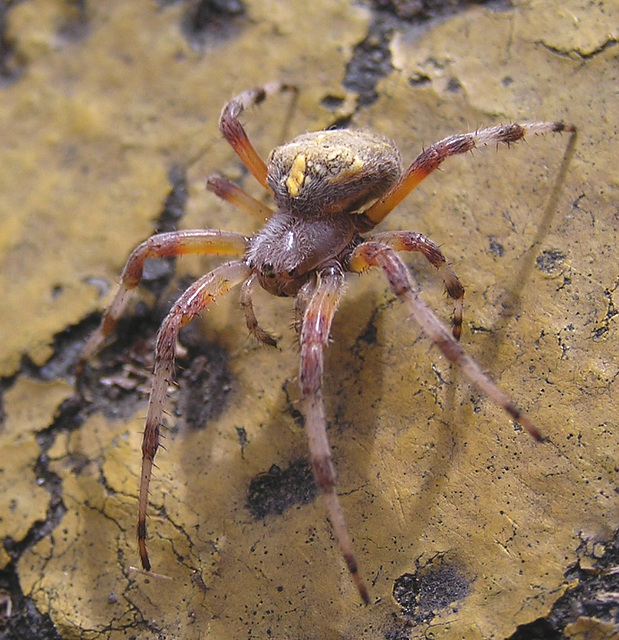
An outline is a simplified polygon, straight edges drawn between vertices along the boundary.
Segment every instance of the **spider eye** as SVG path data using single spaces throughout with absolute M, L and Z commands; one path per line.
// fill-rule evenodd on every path
M 274 265 L 271 263 L 264 263 L 261 270 L 261 274 L 263 277 L 272 278 L 270 279 L 275 278 L 276 274 L 275 275 Z

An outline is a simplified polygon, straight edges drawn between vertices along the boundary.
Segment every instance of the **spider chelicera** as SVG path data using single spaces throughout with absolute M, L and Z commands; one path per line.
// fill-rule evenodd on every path
M 240 302 L 250 334 L 266 345 L 276 345 L 275 339 L 257 322 L 251 295 L 257 284 L 276 296 L 295 297 L 295 322 L 300 348 L 300 381 L 302 405 L 314 474 L 342 553 L 364 603 L 370 603 L 367 587 L 360 574 L 336 488 L 336 476 L 327 433 L 323 394 L 323 352 L 328 343 L 333 319 L 343 291 L 346 272 L 361 273 L 374 266 L 382 269 L 394 294 L 403 302 L 429 339 L 482 391 L 539 441 L 542 437 L 534 425 L 492 381 L 459 344 L 462 322 L 464 288 L 437 245 L 420 233 L 404 231 L 369 233 L 425 178 L 447 158 L 486 144 L 512 143 L 531 133 L 575 131 L 574 127 L 560 122 L 537 122 L 497 126 L 449 137 L 425 149 L 404 172 L 401 168 L 400 153 L 392 141 L 371 131 L 327 130 L 303 134 L 272 151 L 266 164 L 254 149 L 239 119 L 244 110 L 263 101 L 267 96 L 284 91 L 297 92 L 293 86 L 275 82 L 239 94 L 224 106 L 219 122 L 221 132 L 253 176 L 274 197 L 274 211 L 219 174 L 208 178 L 207 189 L 265 223 L 254 236 L 210 229 L 184 230 L 153 235 L 134 250 L 123 269 L 120 286 L 100 325 L 85 346 L 80 363 L 93 356 L 116 327 L 132 290 L 139 284 L 146 259 L 189 254 L 216 254 L 236 256 L 195 281 L 179 298 L 162 323 L 157 337 L 153 378 L 143 438 L 137 533 L 142 567 L 149 572 L 151 565 L 146 546 L 146 521 L 154 457 L 157 452 L 166 395 L 173 376 L 178 332 L 220 295 L 240 284 Z M 435 267 L 454 303 L 451 333 L 421 298 L 414 276 L 396 252 L 419 252 Z

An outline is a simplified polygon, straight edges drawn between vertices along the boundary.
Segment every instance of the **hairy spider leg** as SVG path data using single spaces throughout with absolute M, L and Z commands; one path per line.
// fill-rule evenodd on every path
M 78 372 L 84 362 L 97 353 L 108 336 L 112 334 L 129 300 L 132 290 L 136 288 L 141 280 L 146 259 L 196 254 L 242 255 L 247 248 L 247 238 L 241 234 L 216 230 L 183 230 L 163 233 L 152 236 L 138 246 L 130 255 L 123 270 L 119 287 L 110 305 L 104 313 L 100 326 L 87 342 L 81 354 L 77 367 Z
M 269 346 L 277 347 L 277 340 L 260 326 L 256 317 L 254 310 L 252 298 L 253 289 L 256 283 L 257 273 L 253 273 L 245 280 L 241 288 L 240 300 L 240 304 L 245 316 L 246 325 L 251 334 L 260 342 Z
M 456 340 L 460 340 L 462 325 L 464 288 L 452 267 L 447 262 L 441 250 L 432 240 L 420 233 L 405 231 L 394 231 L 375 234 L 365 239 L 386 244 L 398 251 L 419 252 L 435 267 L 445 286 L 446 292 L 454 301 L 454 308 L 452 318 L 452 333 Z
M 295 331 L 299 340 L 301 337 L 301 330 L 303 326 L 303 318 L 310 300 L 316 288 L 317 282 L 317 278 L 314 274 L 300 289 L 298 292 L 294 302 L 294 312 L 292 324 L 292 327 Z
M 501 125 L 480 130 L 448 137 L 434 144 L 421 152 L 392 188 L 380 199 L 360 215 L 359 226 L 360 230 L 370 230 L 379 223 L 425 178 L 438 168 L 445 159 L 451 156 L 465 153 L 486 144 L 493 143 L 503 143 L 508 145 L 524 138 L 527 133 L 540 134 L 566 131 L 575 133 L 575 127 L 561 122 L 532 122 L 530 123 Z
M 230 203 L 244 211 L 263 223 L 265 222 L 273 215 L 274 211 L 270 208 L 254 198 L 238 186 L 226 178 L 218 174 L 214 174 L 208 177 L 206 184 L 207 189 L 225 201 Z
M 247 90 L 232 98 L 224 107 L 220 115 L 219 126 L 221 132 L 243 163 L 262 186 L 270 192 L 267 182 L 268 169 L 266 165 L 251 143 L 239 118 L 243 111 L 264 101 L 267 97 L 281 92 L 288 91 L 296 95 L 298 90 L 295 86 L 279 82 L 272 82 L 259 87 Z
M 231 288 L 245 280 L 251 273 L 249 266 L 240 260 L 225 263 L 219 266 L 193 283 L 181 296 L 174 305 L 164 320 L 158 333 L 156 345 L 154 371 L 142 445 L 142 463 L 139 496 L 137 533 L 140 557 L 143 568 L 148 571 L 151 567 L 146 545 L 147 528 L 146 523 L 149 499 L 149 488 L 155 455 L 159 446 L 160 429 L 168 389 L 173 380 L 174 364 L 178 334 L 181 328 L 185 326 L 211 303 L 217 297 L 225 293 Z
M 423 331 L 440 349 L 447 359 L 459 367 L 472 383 L 485 393 L 493 402 L 502 408 L 517 422 L 524 427 L 535 440 L 542 441 L 542 436 L 538 430 L 521 410 L 515 406 L 508 396 L 485 374 L 478 363 L 468 355 L 437 317 L 419 296 L 419 288 L 410 271 L 390 246 L 378 242 L 368 241 L 355 248 L 350 260 L 349 267 L 351 271 L 360 273 L 371 267 L 381 267 L 394 294 L 407 305 L 408 309 Z
M 308 303 L 304 316 L 300 339 L 301 356 L 300 373 L 300 384 L 302 395 L 302 404 L 311 460 L 317 485 L 325 501 L 328 516 L 346 563 L 364 603 L 369 604 L 370 600 L 366 585 L 359 573 L 351 539 L 349 535 L 341 505 L 335 489 L 336 475 L 326 428 L 326 420 L 323 393 L 324 350 L 328 343 L 332 321 L 344 288 L 344 275 L 339 265 L 321 270 L 314 292 Z

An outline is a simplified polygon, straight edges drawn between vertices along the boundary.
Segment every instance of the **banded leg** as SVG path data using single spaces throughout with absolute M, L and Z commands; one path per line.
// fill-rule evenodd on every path
M 256 88 L 247 90 L 232 98 L 224 107 L 221 113 L 219 123 L 220 130 L 224 137 L 232 147 L 243 163 L 257 180 L 265 189 L 270 190 L 267 184 L 267 169 L 266 165 L 253 146 L 239 119 L 244 110 L 259 104 L 271 95 L 285 91 L 289 91 L 296 94 L 298 90 L 294 86 L 278 82 L 272 82 Z
M 82 351 L 78 365 L 78 369 L 100 349 L 105 340 L 114 330 L 129 300 L 132 290 L 136 288 L 141 280 L 146 259 L 196 254 L 242 255 L 247 248 L 247 238 L 241 234 L 214 230 L 182 230 L 153 235 L 138 246 L 129 257 L 123 270 L 119 287 L 110 305 L 104 314 L 100 327 L 91 337 Z
M 386 232 L 373 235 L 368 240 L 386 244 L 390 246 L 397 251 L 419 252 L 435 267 L 445 286 L 446 292 L 454 301 L 454 307 L 452 319 L 452 333 L 456 340 L 460 339 L 462 326 L 464 289 L 454 270 L 447 262 L 440 248 L 431 240 L 422 234 L 408 231 L 396 231 L 394 232 Z
M 504 409 L 514 420 L 522 425 L 536 441 L 542 440 L 541 434 L 524 413 L 514 405 L 510 398 L 485 374 L 478 363 L 464 351 L 448 330 L 419 296 L 418 287 L 410 271 L 391 247 L 381 243 L 369 241 L 358 246 L 353 252 L 349 267 L 352 272 L 362 272 L 369 267 L 379 267 L 383 269 L 393 293 L 405 303 L 425 334 L 437 345 L 448 360 L 458 366 L 473 384 L 481 390 L 496 404 Z
M 242 261 L 233 261 L 221 265 L 195 282 L 181 295 L 164 320 L 157 336 L 154 371 L 142 445 L 142 462 L 138 508 L 138 518 L 137 533 L 140 557 L 143 568 L 148 571 L 151 567 L 146 545 L 147 529 L 146 525 L 149 497 L 149 488 L 154 460 L 159 444 L 161 422 L 168 388 L 173 378 L 177 339 L 180 329 L 185 326 L 217 297 L 248 277 L 251 269 Z
M 209 176 L 206 183 L 207 189 L 225 201 L 230 203 L 256 218 L 263 223 L 267 221 L 274 213 L 270 208 L 251 196 L 238 186 L 222 176 L 217 174 Z
M 277 340 L 260 326 L 256 317 L 253 306 L 252 297 L 253 286 L 255 285 L 257 274 L 253 273 L 244 282 L 241 288 L 240 301 L 240 305 L 244 312 L 247 327 L 251 334 L 260 342 L 269 346 L 277 347 Z
M 343 291 L 344 277 L 339 267 L 333 267 L 322 272 L 305 312 L 300 340 L 301 353 L 300 382 L 305 426 L 316 483 L 324 498 L 328 515 L 345 561 L 358 589 L 364 603 L 368 604 L 370 600 L 366 586 L 359 573 L 351 541 L 340 502 L 335 489 L 336 475 L 327 434 L 323 394 L 323 352 L 328 343 L 332 321 Z
M 436 170 L 445 159 L 451 156 L 465 153 L 485 144 L 494 143 L 501 143 L 508 144 L 523 139 L 527 133 L 540 134 L 566 131 L 575 132 L 574 126 L 558 122 L 533 122 L 531 123 L 502 125 L 488 128 L 473 132 L 451 136 L 440 141 L 424 150 L 413 162 L 397 182 L 387 193 L 360 216 L 359 223 L 359 228 L 365 231 L 369 230 L 380 222 L 426 177 Z

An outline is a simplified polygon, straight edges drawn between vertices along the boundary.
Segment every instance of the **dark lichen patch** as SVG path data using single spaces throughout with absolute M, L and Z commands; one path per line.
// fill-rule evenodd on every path
M 49 615 L 40 613 L 30 598 L 25 597 L 22 591 L 16 565 L 12 562 L 0 572 L 0 588 L 5 598 L 3 611 L 9 614 L 3 617 L 0 626 L 0 640 L 63 640 L 51 620 Z
M 66 4 L 66 16 L 64 21 L 60 26 L 57 32 L 59 40 L 70 44 L 74 44 L 78 43 L 88 36 L 89 26 L 87 4 L 86 0 L 69 0 Z
M 402 20 L 415 23 L 425 22 L 435 18 L 455 14 L 465 10 L 472 5 L 478 4 L 487 5 L 495 10 L 511 8 L 511 2 L 507 0 L 374 0 L 373 4 L 377 9 L 392 13 Z
M 23 70 L 23 64 L 17 55 L 13 44 L 7 36 L 7 21 L 8 13 L 13 3 L 6 0 L 0 1 L 0 89 L 8 87 L 21 77 Z
M 372 21 L 367 37 L 355 47 L 352 58 L 348 64 L 343 82 L 344 87 L 358 94 L 357 104 L 361 107 L 369 106 L 378 99 L 376 85 L 380 79 L 387 76 L 392 70 L 391 54 L 389 46 L 394 30 L 393 22 L 378 14 Z
M 228 404 L 232 382 L 232 375 L 229 368 L 229 357 L 227 351 L 217 344 L 206 341 L 202 333 L 197 325 L 190 325 L 181 331 L 180 341 L 186 352 L 178 358 L 178 382 L 179 388 L 177 406 L 177 413 L 189 428 L 201 429 L 211 420 L 220 416 Z
M 615 596 L 619 591 L 619 575 L 616 570 L 619 565 L 619 531 L 616 531 L 614 538 L 603 543 L 584 540 L 577 551 L 580 560 L 566 571 L 565 576 L 566 582 L 575 585 L 559 598 L 546 618 L 539 618 L 528 624 L 519 626 L 516 631 L 508 640 L 528 640 L 533 637 L 545 640 L 560 640 L 565 637 L 564 632 L 565 628 L 580 618 L 587 618 L 619 628 L 619 602 Z M 591 555 L 595 559 L 591 564 Z M 586 568 L 582 566 L 593 564 Z
M 409 640 L 413 631 L 411 627 L 407 625 L 408 626 L 395 626 L 389 629 L 384 632 L 384 640 Z
M 245 13 L 245 8 L 241 0 L 199 0 L 188 3 L 189 7 L 185 13 L 182 25 L 182 30 L 190 42 L 195 46 L 203 47 L 216 41 L 233 36 L 239 28 L 240 20 Z
M 548 277 L 556 277 L 563 272 L 564 263 L 567 257 L 565 253 L 558 249 L 549 249 L 540 253 L 536 258 L 536 268 Z
M 609 288 L 604 291 L 604 296 L 607 301 L 606 313 L 604 317 L 593 330 L 592 335 L 594 341 L 598 341 L 606 338 L 611 328 L 611 323 L 619 313 L 619 311 L 614 302 L 615 293 L 616 293 L 619 280 L 614 283 L 613 287 Z
M 152 308 L 143 303 L 138 303 L 132 314 L 122 317 L 114 333 L 111 344 L 105 348 L 90 361 L 85 363 L 83 368 L 76 378 L 76 386 L 79 396 L 88 405 L 88 414 L 100 411 L 110 420 L 114 421 L 128 418 L 144 406 L 150 386 L 150 374 L 152 370 L 156 334 L 170 303 L 165 302 Z
M 491 236 L 488 240 L 488 247 L 490 252 L 497 257 L 503 257 L 505 250 L 504 246 L 495 238 Z
M 169 179 L 172 188 L 165 201 L 163 209 L 157 221 L 156 228 L 157 232 L 167 232 L 177 230 L 178 224 L 185 214 L 188 197 L 188 184 L 185 170 L 183 168 L 174 166 L 169 173 Z
M 391 58 L 390 43 L 395 32 L 399 30 L 408 29 L 410 24 L 418 25 L 464 11 L 473 4 L 484 4 L 496 10 L 510 7 L 510 2 L 493 0 L 372 0 L 373 16 L 367 36 L 355 47 L 352 58 L 348 64 L 343 84 L 345 88 L 358 93 L 358 107 L 366 107 L 377 101 L 376 85 L 380 79 L 387 76 L 393 69 Z M 421 74 L 409 77 L 409 84 L 416 87 L 423 86 L 431 81 L 428 76 Z M 462 85 L 458 79 L 452 77 L 447 88 L 451 93 L 460 91 Z
M 19 375 L 26 375 L 37 380 L 48 381 L 62 379 L 71 379 L 75 364 L 87 338 L 95 329 L 99 322 L 99 314 L 92 314 L 80 322 L 65 329 L 52 338 L 52 356 L 41 366 L 36 366 L 28 356 L 22 359 Z
M 173 167 L 169 173 L 169 180 L 172 188 L 165 200 L 162 210 L 155 224 L 156 233 L 177 231 L 179 223 L 186 213 L 186 207 L 188 196 L 188 186 L 185 170 L 179 167 Z M 176 272 L 177 259 L 173 257 L 147 259 L 145 263 L 141 283 L 145 289 L 158 296 L 162 295 L 169 286 Z
M 271 514 L 279 515 L 292 506 L 310 503 L 316 498 L 318 490 L 315 483 L 311 466 L 308 462 L 301 460 L 292 463 L 287 469 L 283 470 L 274 465 L 265 473 L 259 475 L 250 482 L 247 497 L 247 506 L 253 517 L 259 520 Z
M 470 591 L 470 581 L 458 566 L 450 561 L 443 555 L 437 555 L 423 567 L 419 566 L 414 573 L 406 573 L 396 579 L 393 589 L 393 597 L 402 609 L 403 615 L 411 622 L 416 624 L 427 623 L 443 610 L 453 607 L 454 603 L 465 598 Z

